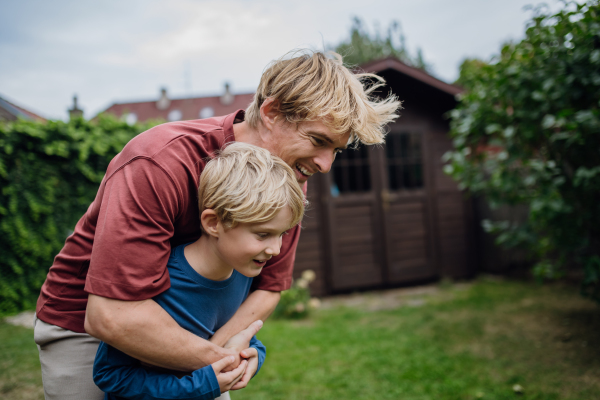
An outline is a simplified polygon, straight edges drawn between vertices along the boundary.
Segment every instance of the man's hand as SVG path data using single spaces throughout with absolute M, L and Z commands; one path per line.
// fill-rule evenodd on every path
M 262 328 L 263 324 L 264 323 L 260 320 L 254 322 L 247 328 L 231 338 L 224 346 L 225 349 L 233 351 L 236 358 L 233 366 L 237 365 L 242 359 L 242 352 L 249 348 L 249 343 L 253 336 Z M 225 369 L 228 370 L 227 366 Z
M 233 364 L 234 360 L 234 356 L 228 356 L 212 364 L 211 365 L 214 371 L 218 381 L 221 393 L 228 391 L 240 381 L 240 380 L 245 374 L 248 364 L 248 360 L 243 360 L 238 367 L 228 372 L 224 372 L 225 369 Z
M 257 349 L 253 348 L 247 348 L 239 354 L 249 362 L 244 373 L 240 380 L 231 387 L 231 390 L 238 390 L 246 387 L 251 378 L 253 377 L 256 372 L 258 368 L 258 353 Z

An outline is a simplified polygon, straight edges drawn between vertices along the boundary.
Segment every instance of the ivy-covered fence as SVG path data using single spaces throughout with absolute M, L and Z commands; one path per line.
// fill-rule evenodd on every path
M 54 257 L 62 247 L 66 238 L 94 198 L 109 162 L 131 138 L 157 123 L 129 125 L 111 116 L 102 116 L 93 122 L 79 119 L 70 122 L 52 121 L 44 123 L 21 120 L 7 123 L 0 123 L 0 315 L 34 307 L 41 286 Z

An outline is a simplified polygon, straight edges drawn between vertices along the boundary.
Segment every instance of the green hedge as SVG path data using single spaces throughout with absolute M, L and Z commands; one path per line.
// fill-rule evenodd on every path
M 512 224 L 506 221 L 485 223 L 486 230 L 497 234 L 498 243 L 510 246 L 524 246 L 537 262 L 533 272 L 542 279 L 560 278 L 568 269 L 583 269 L 583 293 L 600 302 L 600 0 L 591 0 L 584 4 L 566 2 L 563 9 L 552 16 L 539 9 L 530 22 L 522 42 L 505 44 L 498 56 L 489 63 L 471 60 L 463 64 L 460 81 L 467 89 L 458 108 L 451 113 L 455 151 L 445 155 L 450 164 L 444 169 L 473 193 L 483 194 L 494 205 L 526 204 L 529 210 L 528 220 L 522 224 Z
M 20 120 L 14 122 L 0 123 L 0 270 L 0 315 L 13 313 L 34 307 L 39 291 L 54 257 L 62 247 L 66 238 L 94 198 L 109 162 L 131 138 L 157 123 L 129 125 L 111 116 L 100 116 L 96 121 L 77 119 L 69 122 L 51 121 L 44 123 Z

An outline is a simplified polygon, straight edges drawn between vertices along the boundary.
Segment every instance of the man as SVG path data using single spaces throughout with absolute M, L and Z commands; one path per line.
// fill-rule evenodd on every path
M 161 367 L 185 371 L 196 370 L 230 355 L 235 356 L 234 368 L 240 361 L 240 352 L 248 347 L 248 342 L 271 313 L 279 301 L 279 291 L 290 288 L 295 252 L 300 232 L 298 227 L 285 236 L 280 254 L 269 261 L 255 281 L 252 292 L 233 317 L 208 342 L 181 328 L 152 298 L 169 288 L 169 278 L 166 266 L 171 247 L 196 240 L 200 235 L 198 211 L 196 205 L 198 182 L 207 158 L 225 144 L 234 140 L 259 146 L 282 158 L 295 172 L 297 180 L 302 184 L 315 172 L 329 172 L 337 152 L 353 143 L 373 144 L 383 142 L 385 124 L 395 119 L 399 103 L 395 97 L 373 98 L 369 95 L 384 83 L 381 78 L 368 74 L 354 74 L 344 67 L 340 57 L 329 58 L 323 53 L 306 51 L 273 62 L 263 74 L 254 99 L 245 114 L 242 110 L 224 117 L 164 124 L 138 135 L 112 160 L 96 197 L 55 259 L 38 299 L 35 338 L 39 348 L 46 399 L 101 399 L 103 394 L 92 382 L 92 367 L 96 350 L 101 340 L 139 360 Z M 377 83 L 369 86 L 367 79 Z M 235 386 L 244 387 L 247 381 Z

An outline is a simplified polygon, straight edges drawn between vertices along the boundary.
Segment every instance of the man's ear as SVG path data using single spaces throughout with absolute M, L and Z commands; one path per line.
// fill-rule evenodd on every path
M 219 236 L 218 230 L 218 226 L 220 221 L 217 215 L 214 210 L 210 209 L 205 209 L 202 213 L 200 219 L 202 227 L 205 233 L 211 236 L 215 237 Z
M 277 104 L 273 98 L 269 97 L 270 98 L 266 98 L 260 108 L 260 112 L 261 120 L 263 124 L 270 132 L 273 128 L 279 115 Z

